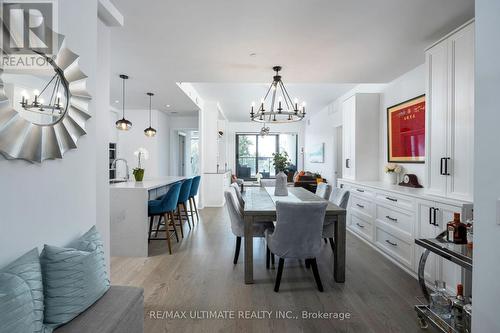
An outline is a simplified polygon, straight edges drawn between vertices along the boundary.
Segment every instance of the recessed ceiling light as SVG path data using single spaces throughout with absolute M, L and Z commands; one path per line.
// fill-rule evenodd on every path
M 168 108 L 171 106 L 168 104 L 165 106 Z
M 115 103 L 118 104 L 119 102 L 119 100 L 115 100 Z
M 249 55 L 249 56 L 254 57 L 257 55 L 255 52 L 251 52 Z

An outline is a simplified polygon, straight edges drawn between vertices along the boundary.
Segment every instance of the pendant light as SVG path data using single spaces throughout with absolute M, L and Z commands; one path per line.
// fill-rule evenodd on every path
M 116 121 L 116 128 L 120 130 L 125 130 L 125 131 L 129 130 L 132 126 L 132 124 L 129 120 L 125 119 L 125 81 L 129 78 L 126 74 L 122 74 L 118 76 L 123 80 L 122 97 L 122 119 Z
M 149 127 L 144 130 L 145 135 L 148 137 L 154 137 L 156 134 L 156 129 L 152 128 L 151 125 L 151 111 L 152 113 L 151 107 L 151 103 L 152 97 L 154 94 L 150 92 L 147 92 L 149 93 L 145 93 L 149 96 Z

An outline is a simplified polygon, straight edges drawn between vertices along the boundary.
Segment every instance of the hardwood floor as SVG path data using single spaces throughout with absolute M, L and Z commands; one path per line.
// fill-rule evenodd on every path
M 338 284 L 334 282 L 331 268 L 332 252 L 329 244 L 324 244 L 322 254 L 317 260 L 324 288 L 323 294 L 317 291 L 312 271 L 306 268 L 302 261 L 286 261 L 279 294 L 273 291 L 276 269 L 265 270 L 265 245 L 263 239 L 254 239 L 254 267 L 255 285 L 244 285 L 243 250 L 237 265 L 233 265 L 234 248 L 236 240 L 230 230 L 229 218 L 225 208 L 208 208 L 200 211 L 201 220 L 191 231 L 185 226 L 185 238 L 178 243 L 172 241 L 173 254 L 169 256 L 166 241 L 153 241 L 150 245 L 150 258 L 111 258 L 111 284 L 140 286 L 144 288 L 145 308 L 145 332 L 385 332 L 420 332 L 413 307 L 416 296 L 421 294 L 416 280 L 352 235 L 347 235 L 346 284 Z M 235 319 L 190 319 L 191 311 L 234 311 Z M 302 311 L 310 312 L 349 313 L 350 319 L 302 319 Z M 261 311 L 272 311 L 271 319 L 238 319 L 242 311 L 256 311 L 254 315 L 268 316 Z M 167 319 L 165 311 L 180 311 L 176 314 L 181 317 L 184 310 L 188 318 Z M 294 319 L 277 319 L 275 311 L 281 311 Z

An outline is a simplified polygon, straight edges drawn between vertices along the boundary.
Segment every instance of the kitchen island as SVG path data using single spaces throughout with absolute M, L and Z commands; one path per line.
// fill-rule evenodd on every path
M 148 200 L 153 200 L 167 193 L 169 186 L 177 182 L 182 181 L 186 177 L 179 177 L 170 176 L 152 179 L 146 179 L 141 182 L 129 181 L 110 184 L 110 246 L 111 256 L 148 257 L 148 231 L 149 227 L 148 212 Z

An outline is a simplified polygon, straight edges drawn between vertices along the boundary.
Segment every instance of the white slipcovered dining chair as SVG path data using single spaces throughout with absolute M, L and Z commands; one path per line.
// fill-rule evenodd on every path
M 332 186 L 323 182 L 322 182 L 317 185 L 317 186 L 315 194 L 320 197 L 326 200 L 329 200 L 332 190 Z
M 279 257 L 279 262 L 274 291 L 278 292 L 279 290 L 285 259 L 304 259 L 307 266 L 311 266 L 319 292 L 323 292 L 323 288 L 319 274 L 316 258 L 321 249 L 321 239 L 323 224 L 328 203 L 326 202 L 301 202 L 297 203 L 276 201 L 276 206 L 277 222 L 274 230 L 268 228 L 265 232 L 267 245 L 266 266 L 269 269 L 269 257 L 276 255 Z
M 241 207 L 244 207 L 245 202 L 241 193 L 241 191 L 240 187 L 237 183 L 233 183 L 232 182 L 231 187 L 234 188 L 238 202 Z
M 345 189 L 339 188 L 333 188 L 332 192 L 330 196 L 329 201 L 340 207 L 340 208 L 347 209 L 348 202 L 349 196 L 349 191 Z M 325 222 L 323 228 L 323 232 L 322 236 L 326 243 L 328 238 L 333 252 L 334 250 L 334 222 Z
M 236 245 L 234 258 L 233 263 L 237 264 L 238 259 L 241 245 L 241 238 L 244 237 L 244 226 L 243 209 L 244 207 L 239 205 L 235 190 L 233 187 L 229 187 L 229 189 L 224 192 L 226 203 L 226 207 L 228 211 L 230 219 L 232 232 L 236 237 Z M 274 227 L 273 222 L 264 222 L 260 223 L 254 223 L 253 228 L 253 237 L 264 237 L 264 233 L 266 229 L 273 229 Z

